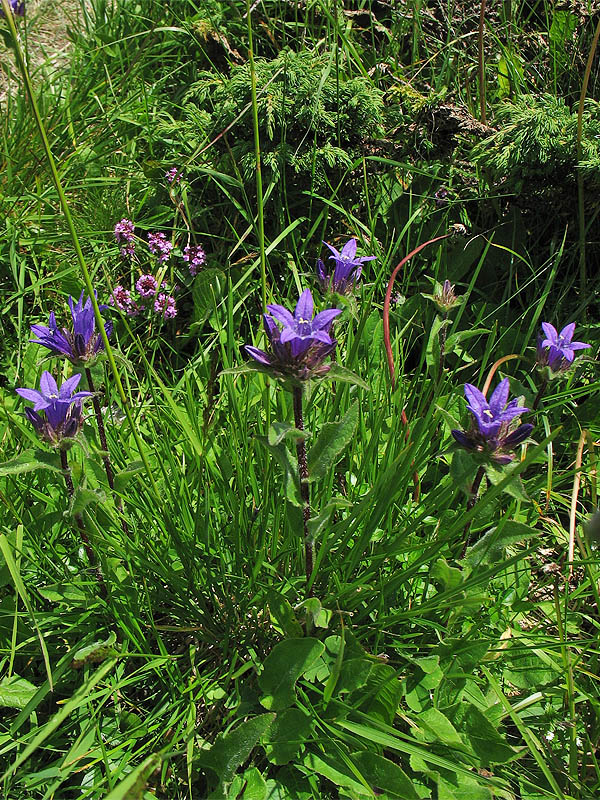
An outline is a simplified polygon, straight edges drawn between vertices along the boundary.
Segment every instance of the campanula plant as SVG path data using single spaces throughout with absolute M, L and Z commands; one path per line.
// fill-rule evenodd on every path
M 81 374 L 75 374 L 63 383 L 59 389 L 55 380 L 49 371 L 45 371 L 41 377 L 39 390 L 23 387 L 15 390 L 21 397 L 34 403 L 33 409 L 28 407 L 24 410 L 26 416 L 42 439 L 53 446 L 67 449 L 71 444 L 68 440 L 74 438 L 81 429 L 83 422 L 81 410 L 81 404 L 84 399 L 92 396 L 92 392 L 86 391 L 75 391 L 81 379 Z
M 591 348 L 589 344 L 573 340 L 576 324 L 570 323 L 563 327 L 559 333 L 551 323 L 542 322 L 542 330 L 538 336 L 536 356 L 536 363 L 542 377 L 542 382 L 533 404 L 533 410 L 536 410 L 549 382 L 566 374 L 573 365 L 577 351 Z
M 356 238 L 351 238 L 343 247 L 341 252 L 327 242 L 322 243 L 332 252 L 328 259 L 334 261 L 334 269 L 330 272 L 320 258 L 317 262 L 317 271 L 322 291 L 344 295 L 352 293 L 362 273 L 363 264 L 370 261 L 374 260 L 377 256 L 356 257 L 357 243 Z

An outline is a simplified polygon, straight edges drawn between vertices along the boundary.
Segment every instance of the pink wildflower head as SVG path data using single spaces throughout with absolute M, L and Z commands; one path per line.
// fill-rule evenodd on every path
M 173 318 L 177 315 L 177 311 L 174 298 L 164 293 L 160 293 L 156 298 L 154 305 L 155 312 L 161 314 L 164 319 L 168 319 Z
M 120 222 L 116 223 L 114 230 L 114 234 L 116 242 L 123 245 L 120 250 L 122 258 L 126 258 L 134 255 L 135 249 L 134 224 L 131 220 L 124 218 Z
M 150 252 L 158 256 L 158 260 L 162 263 L 167 261 L 173 248 L 172 242 L 167 239 L 164 233 L 160 232 L 150 232 L 148 235 L 148 244 Z
M 183 260 L 189 263 L 189 271 L 192 276 L 196 275 L 200 266 L 204 264 L 206 260 L 206 256 L 203 248 L 199 245 L 186 245 L 183 252 Z
M 120 285 L 117 285 L 109 297 L 109 303 L 127 315 L 133 317 L 137 316 L 140 312 L 140 308 L 132 297 L 131 292 Z
M 181 182 L 182 174 L 177 167 L 170 168 L 165 174 L 165 178 L 167 182 L 171 185 L 175 184 L 177 185 Z
M 150 274 L 145 274 L 138 279 L 135 285 L 137 292 L 144 298 L 155 296 L 158 286 L 157 280 Z

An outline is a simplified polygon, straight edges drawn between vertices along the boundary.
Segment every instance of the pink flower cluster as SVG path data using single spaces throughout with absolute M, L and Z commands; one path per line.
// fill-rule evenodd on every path
M 135 249 L 134 224 L 131 220 L 124 218 L 121 221 L 115 224 L 114 231 L 115 240 L 120 244 L 123 244 L 120 251 L 123 258 L 133 256 Z
M 161 232 L 150 232 L 148 235 L 148 246 L 151 253 L 158 256 L 158 261 L 162 263 L 166 262 L 169 258 L 173 246 L 172 242 L 168 240 L 165 234 Z
M 164 177 L 170 185 L 176 184 L 176 185 L 180 183 L 182 178 L 182 174 L 177 167 L 173 167 L 166 172 Z
M 154 311 L 162 315 L 166 319 L 173 318 L 177 315 L 177 311 L 174 297 L 170 296 L 165 293 L 160 293 L 156 298 L 154 305 Z
M 192 276 L 196 275 L 200 266 L 204 264 L 206 260 L 206 256 L 203 248 L 199 245 L 188 245 L 184 248 L 182 257 L 184 261 L 188 262 L 189 271 Z
M 164 319 L 174 318 L 177 314 L 177 310 L 174 297 L 163 291 L 157 295 L 158 287 L 158 281 L 151 274 L 146 274 L 139 277 L 135 285 L 139 298 L 134 298 L 129 290 L 120 285 L 116 286 L 109 299 L 109 303 L 130 317 L 136 317 L 142 312 L 153 307 L 155 313 L 162 315 Z M 146 305 L 145 301 L 154 296 L 154 304 Z M 167 285 L 163 282 L 161 288 L 166 289 Z

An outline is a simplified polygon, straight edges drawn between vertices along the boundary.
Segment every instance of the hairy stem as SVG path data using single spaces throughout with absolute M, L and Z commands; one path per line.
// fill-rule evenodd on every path
M 443 375 L 445 356 L 445 349 L 447 334 L 447 324 L 448 314 L 447 312 L 443 314 L 443 323 L 439 333 L 439 340 L 440 356 L 437 381 L 440 381 Z
M 89 561 L 92 566 L 96 566 L 96 558 L 87 534 L 81 514 L 76 513 L 74 517 L 81 539 Z M 74 488 L 70 470 L 68 463 L 67 454 L 66 450 L 60 449 L 61 465 L 69 498 L 72 500 L 74 496 Z M 99 583 L 103 583 L 103 578 L 99 568 L 95 567 Z
M 308 468 L 305 437 L 297 439 L 296 445 L 301 496 L 302 500 L 303 532 L 305 551 L 305 566 L 307 586 L 309 585 L 313 570 L 314 553 L 312 540 L 309 535 L 308 524 L 311 515 L 308 476 Z M 303 387 L 293 387 L 293 402 L 295 426 L 299 431 L 304 431 L 303 412 Z
M 102 457 L 109 486 L 115 498 L 115 503 L 118 511 L 122 516 L 123 510 L 122 498 L 115 495 L 114 481 L 114 477 L 108 449 L 106 435 L 102 413 L 99 400 L 95 390 L 91 370 L 86 366 L 85 372 L 89 390 L 92 394 L 92 399 L 98 430 L 101 446 L 103 453 Z M 121 515 L 121 526 L 124 533 L 129 536 L 129 529 L 126 521 Z
M 469 513 L 474 507 L 478 497 L 480 485 L 485 473 L 485 469 L 484 466 L 480 466 L 477 472 L 471 487 L 469 499 L 467 503 L 466 512 Z M 469 520 L 465 526 L 464 531 L 464 542 L 460 557 L 461 560 L 465 555 L 470 542 L 470 533 L 471 521 Z

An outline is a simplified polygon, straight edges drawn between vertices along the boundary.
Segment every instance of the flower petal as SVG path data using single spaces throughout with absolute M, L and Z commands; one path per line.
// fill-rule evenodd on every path
M 326 242 L 322 241 L 324 245 L 329 248 L 333 255 L 329 256 L 330 259 L 333 258 L 337 260 L 341 259 L 341 255 L 339 251 L 334 247 Z
M 286 327 L 294 327 L 295 323 L 294 318 L 288 310 L 282 306 L 277 304 L 267 305 L 267 310 L 279 321 Z
M 529 437 L 534 427 L 531 423 L 523 423 L 504 439 L 502 443 L 502 447 L 511 448 L 521 443 Z
M 332 344 L 333 341 L 327 332 L 323 330 L 317 330 L 312 332 L 311 338 L 318 341 L 322 342 L 326 344 Z
M 58 396 L 58 388 L 56 382 L 53 377 L 48 371 L 44 371 L 41 377 L 40 382 L 40 390 L 43 395 L 47 397 Z
M 464 392 L 469 405 L 474 412 L 477 410 L 481 413 L 485 410 L 489 409 L 489 407 L 486 399 L 482 392 L 476 387 L 470 384 L 465 384 L 464 388 Z
M 498 417 L 506 405 L 510 389 L 509 383 L 509 379 L 505 377 L 498 385 L 494 391 L 490 399 L 489 404 L 490 409 L 494 417 Z
M 268 355 L 263 351 L 255 347 L 248 345 L 244 345 L 244 348 L 249 355 L 255 360 L 260 363 L 267 366 L 271 366 L 271 361 Z
M 296 321 L 300 320 L 311 321 L 313 317 L 314 304 L 310 289 L 305 289 L 300 296 L 294 312 L 294 317 Z
M 328 329 L 334 318 L 341 313 L 341 309 L 326 309 L 316 315 L 312 323 L 312 327 L 313 331 Z
M 357 241 L 355 238 L 351 238 L 343 247 L 341 253 L 341 259 L 349 261 L 353 260 L 356 254 L 357 246 Z
M 592 347 L 590 346 L 592 345 L 581 342 L 574 341 L 576 342 L 571 342 L 569 346 L 571 350 L 579 350 L 586 349 Z
M 470 450 L 474 449 L 474 445 L 472 441 L 464 431 L 454 429 L 451 430 L 451 434 L 458 444 L 465 448 Z
M 551 324 L 546 322 L 542 322 L 542 328 L 547 338 L 551 343 L 556 345 L 558 338 L 558 334 L 556 328 Z
M 62 384 L 59 393 L 59 400 L 64 401 L 70 400 L 73 393 L 80 381 L 82 376 L 78 373 L 73 375 Z
M 36 390 L 28 388 L 15 388 L 16 393 L 25 399 L 35 403 L 37 403 L 41 400 L 44 401 L 44 399 L 40 392 Z
M 563 328 L 560 333 L 560 337 L 563 339 L 564 343 L 570 343 L 573 336 L 575 330 L 576 324 L 574 323 L 570 323 Z
M 285 327 L 281 332 L 279 341 L 283 344 L 297 339 L 308 338 L 306 337 L 301 337 L 297 334 L 293 328 Z

